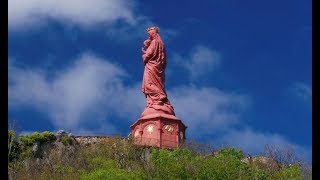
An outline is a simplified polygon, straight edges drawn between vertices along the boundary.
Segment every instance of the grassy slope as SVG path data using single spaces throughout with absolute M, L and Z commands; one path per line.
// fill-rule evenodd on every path
M 97 143 L 85 146 L 78 145 L 74 145 L 70 139 L 62 138 L 58 141 L 47 132 L 45 135 L 39 133 L 32 136 L 25 136 L 19 141 L 15 140 L 10 153 L 15 156 L 10 158 L 9 169 L 9 179 L 307 179 L 311 179 L 311 171 L 307 170 L 299 161 L 294 162 L 289 166 L 279 163 L 271 166 L 271 163 L 264 163 L 261 161 L 252 161 L 243 162 L 243 153 L 240 149 L 236 149 L 231 147 L 223 148 L 216 151 L 212 148 L 198 143 L 191 143 L 178 149 L 172 150 L 168 150 L 150 147 L 143 147 L 135 146 L 131 140 L 125 139 L 119 137 L 107 138 Z M 45 147 L 41 153 L 32 153 L 32 148 L 36 140 L 42 142 L 40 147 Z

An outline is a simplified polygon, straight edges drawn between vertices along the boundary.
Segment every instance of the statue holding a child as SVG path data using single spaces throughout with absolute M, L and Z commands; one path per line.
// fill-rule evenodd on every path
M 143 52 L 142 58 L 144 66 L 144 70 L 142 86 L 142 91 L 145 95 L 147 101 L 147 105 L 142 115 L 143 116 L 156 113 L 163 113 L 173 115 L 175 115 L 174 110 L 167 97 L 165 86 L 165 79 L 166 57 L 166 53 L 165 49 L 164 44 L 159 34 L 159 27 L 151 27 L 147 29 L 148 39 L 144 41 L 144 46 L 142 49 L 142 54 Z

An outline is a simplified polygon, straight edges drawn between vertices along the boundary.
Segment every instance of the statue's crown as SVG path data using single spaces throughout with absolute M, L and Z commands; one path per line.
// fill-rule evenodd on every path
M 155 27 L 150 27 L 146 29 L 147 32 L 151 30 L 157 30 L 155 31 L 159 32 L 159 28 L 154 26 Z

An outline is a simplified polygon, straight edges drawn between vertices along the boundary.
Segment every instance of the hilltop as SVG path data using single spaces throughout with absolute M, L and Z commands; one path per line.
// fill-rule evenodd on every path
M 284 154 L 269 148 L 268 154 L 264 156 L 255 156 L 245 155 L 242 150 L 232 147 L 227 147 L 216 149 L 201 143 L 193 142 L 187 142 L 179 148 L 175 149 L 163 149 L 152 147 L 133 145 L 131 137 L 83 136 L 77 136 L 59 130 L 56 134 L 47 131 L 41 132 L 34 132 L 29 135 L 22 135 L 16 137 L 14 131 L 10 130 L 8 132 L 9 137 L 8 140 L 9 179 L 196 179 L 303 179 L 312 179 L 312 170 L 305 165 L 303 161 L 295 159 L 292 153 Z

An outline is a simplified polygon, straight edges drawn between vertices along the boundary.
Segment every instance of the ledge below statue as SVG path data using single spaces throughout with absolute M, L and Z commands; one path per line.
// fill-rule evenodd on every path
M 176 148 L 183 144 L 185 140 L 185 133 L 186 127 L 180 119 L 173 115 L 161 113 L 157 112 L 158 113 L 149 114 L 144 116 L 140 118 L 134 123 L 130 126 L 132 131 L 131 131 L 135 144 L 139 145 L 148 146 L 152 146 L 168 148 Z
M 166 114 L 175 116 L 175 114 L 172 106 L 170 105 L 165 104 L 163 105 L 157 105 L 147 106 L 141 115 L 141 117 L 142 117 L 152 114 L 158 114 L 158 113 L 162 114 Z

